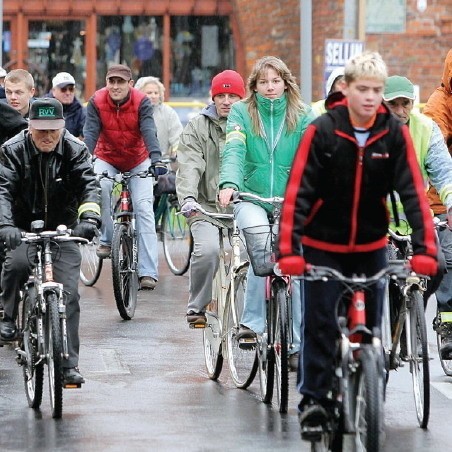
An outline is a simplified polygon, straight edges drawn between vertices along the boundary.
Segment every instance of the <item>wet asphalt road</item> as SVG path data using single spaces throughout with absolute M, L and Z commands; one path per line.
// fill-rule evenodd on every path
M 135 319 L 124 322 L 117 312 L 112 291 L 108 260 L 99 281 L 93 288 L 81 286 L 82 306 L 80 368 L 87 381 L 80 390 L 65 390 L 62 420 L 51 419 L 47 391 L 39 412 L 28 408 L 23 387 L 22 372 L 15 362 L 15 352 L 9 345 L 0 349 L 0 451 L 191 451 L 306 451 L 310 448 L 300 440 L 296 409 L 298 398 L 295 389 L 295 374 L 291 374 L 291 394 L 288 413 L 282 416 L 276 408 L 260 402 L 258 377 L 247 391 L 235 389 L 225 364 L 219 382 L 209 380 L 204 369 L 202 333 L 188 329 L 184 318 L 189 278 L 172 276 L 162 260 L 160 282 L 155 291 L 140 293 Z M 437 359 L 431 361 L 432 387 L 431 419 L 429 429 L 424 431 L 417 427 L 410 378 L 406 368 L 391 372 L 386 407 L 386 438 L 384 450 L 403 452 L 450 450 L 450 420 L 452 416 L 452 379 L 444 376 Z M 436 356 L 435 340 L 429 327 L 432 355 Z M 429 326 L 433 314 L 430 308 L 427 314 Z

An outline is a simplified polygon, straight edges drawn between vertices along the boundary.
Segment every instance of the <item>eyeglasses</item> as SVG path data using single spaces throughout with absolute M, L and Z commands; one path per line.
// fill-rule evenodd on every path
M 69 85 L 61 88 L 60 89 L 63 93 L 68 91 L 70 92 L 74 92 L 75 88 L 75 86 L 73 85 Z

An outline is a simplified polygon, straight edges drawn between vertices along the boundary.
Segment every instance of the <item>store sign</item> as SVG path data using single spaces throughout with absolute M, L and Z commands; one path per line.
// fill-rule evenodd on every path
M 324 87 L 332 71 L 336 68 L 345 66 L 346 61 L 354 56 L 363 52 L 364 50 L 364 42 L 357 40 L 325 40 L 325 57 L 324 80 Z

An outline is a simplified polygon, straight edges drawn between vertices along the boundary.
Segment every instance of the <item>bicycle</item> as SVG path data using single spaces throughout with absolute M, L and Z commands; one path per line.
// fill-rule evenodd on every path
M 356 450 L 378 451 L 380 446 L 380 433 L 382 429 L 384 390 L 384 364 L 382 356 L 382 347 L 379 329 L 375 327 L 372 332 L 365 326 L 365 290 L 390 275 L 398 274 L 401 268 L 390 266 L 371 276 L 357 275 L 347 276 L 332 268 L 308 264 L 305 274 L 299 278 L 311 281 L 339 281 L 345 289 L 339 294 L 335 312 L 339 334 L 337 342 L 333 376 L 333 384 L 329 398 L 333 404 L 329 411 L 330 419 L 326 425 L 316 426 L 302 426 L 302 439 L 311 442 L 311 450 L 325 450 L 342 451 L 343 434 L 353 434 Z
M 266 293 L 265 297 L 266 309 L 266 327 L 264 333 L 257 335 L 256 340 L 241 344 L 241 348 L 255 346 L 257 350 L 258 366 L 261 398 L 264 403 L 271 403 L 273 396 L 274 387 L 276 386 L 278 407 L 281 413 L 287 412 L 289 391 L 289 355 L 293 347 L 292 294 L 291 277 L 274 272 L 275 260 L 275 239 L 278 231 L 280 212 L 283 198 L 277 197 L 265 198 L 249 193 L 237 193 L 236 200 L 255 200 L 261 203 L 271 204 L 273 211 L 269 216 L 269 224 L 246 228 L 242 230 L 251 264 L 255 275 L 266 277 Z
M 120 316 L 125 320 L 129 320 L 133 318 L 136 309 L 137 295 L 139 287 L 138 274 L 138 244 L 137 233 L 135 224 L 136 220 L 129 189 L 129 181 L 136 177 L 143 178 L 150 177 L 154 177 L 152 166 L 147 170 L 133 174 L 129 172 L 118 173 L 110 177 L 105 170 L 99 177 L 113 181 L 113 187 L 112 194 L 115 190 L 120 190 L 119 197 L 115 205 L 114 212 L 114 225 L 111 249 L 111 260 L 113 287 L 116 304 Z
M 244 299 L 243 295 L 246 282 L 246 274 L 249 263 L 242 260 L 240 251 L 241 245 L 240 233 L 236 224 L 233 214 L 209 212 L 199 206 L 198 211 L 214 220 L 214 224 L 218 227 L 219 235 L 219 266 L 213 281 L 212 300 L 206 308 L 206 325 L 193 324 L 189 327 L 203 329 L 203 338 L 205 362 L 208 376 L 215 381 L 221 373 L 224 359 L 227 356 L 231 376 L 235 384 L 241 388 L 247 388 L 253 380 L 257 370 L 256 352 L 243 351 L 239 348 L 236 336 L 239 329 L 239 322 L 243 309 Z M 225 231 L 228 231 L 231 247 L 231 257 L 228 261 L 224 241 Z M 224 222 L 225 221 L 232 221 L 232 227 Z M 240 362 L 240 366 L 236 366 L 237 362 Z
M 412 376 L 413 391 L 417 418 L 421 428 L 427 428 L 430 410 L 430 376 L 426 322 L 424 312 L 424 305 L 422 293 L 426 290 L 426 278 L 412 272 L 407 266 L 408 259 L 412 255 L 411 240 L 410 235 L 400 235 L 389 229 L 388 253 L 391 264 L 398 265 L 405 268 L 405 272 L 400 272 L 397 277 L 389 280 L 388 288 L 387 305 L 384 309 L 383 324 L 383 343 L 385 351 L 386 366 L 388 370 L 396 369 L 402 366 L 402 359 L 409 364 L 409 370 Z
M 19 340 L 19 345 L 16 349 L 18 364 L 22 366 L 27 400 L 30 407 L 36 409 L 40 407 L 42 401 L 44 373 L 44 364 L 47 365 L 48 372 L 50 401 L 53 419 L 62 417 L 63 399 L 63 388 L 81 388 L 80 384 L 65 384 L 63 378 L 63 359 L 69 358 L 68 351 L 65 297 L 63 285 L 53 280 L 53 264 L 54 260 L 52 246 L 61 242 L 74 241 L 78 243 L 87 243 L 86 239 L 72 236 L 66 226 L 58 226 L 55 231 L 43 231 L 44 221 L 38 220 L 31 223 L 31 232 L 23 234 L 22 241 L 35 247 L 32 273 L 22 292 L 21 301 L 22 308 L 20 322 L 21 336 Z

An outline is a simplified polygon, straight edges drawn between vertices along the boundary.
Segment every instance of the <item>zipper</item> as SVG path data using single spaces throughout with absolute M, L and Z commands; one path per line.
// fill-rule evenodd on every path
M 362 178 L 363 168 L 363 162 L 364 150 L 365 148 L 360 146 L 358 149 L 358 157 L 356 165 L 355 176 L 354 192 L 352 209 L 351 224 L 351 232 L 350 236 L 349 245 L 353 247 L 356 241 L 358 216 L 358 211 L 360 196 L 360 190 Z

